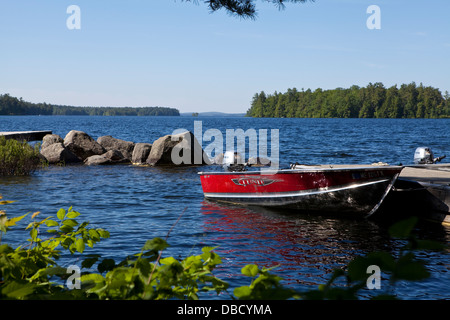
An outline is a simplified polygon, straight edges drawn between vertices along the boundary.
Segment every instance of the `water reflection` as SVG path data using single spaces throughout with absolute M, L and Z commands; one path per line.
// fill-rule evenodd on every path
M 209 241 L 221 247 L 216 251 L 227 259 L 227 267 L 234 267 L 238 270 L 246 264 L 253 263 L 268 267 L 279 265 L 275 272 L 291 283 L 297 283 L 303 285 L 315 285 L 324 283 L 329 277 L 334 268 L 343 267 L 355 256 L 369 252 L 388 248 L 391 241 L 387 235 L 386 230 L 375 223 L 367 220 L 361 221 L 328 217 L 301 215 L 294 215 L 284 212 L 280 212 L 254 207 L 238 207 L 203 201 L 201 211 L 205 218 L 204 227 L 209 236 Z

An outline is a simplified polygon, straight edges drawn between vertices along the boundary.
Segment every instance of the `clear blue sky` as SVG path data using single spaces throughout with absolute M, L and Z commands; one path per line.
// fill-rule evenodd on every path
M 247 20 L 231 17 L 224 12 L 211 13 L 201 0 L 196 4 L 174 0 L 129 0 L 125 1 L 63 0 L 1 0 L 0 8 L 0 93 L 8 93 L 28 101 L 83 106 L 165 106 L 177 108 L 182 112 L 206 111 L 247 112 L 252 96 L 257 92 L 284 92 L 289 88 L 330 89 L 354 85 L 365 86 L 370 82 L 382 82 L 386 86 L 413 82 L 450 91 L 450 0 L 421 1 L 413 0 L 319 0 L 304 4 L 288 4 L 285 10 L 280 11 L 272 5 L 256 0 L 259 12 L 257 20 Z M 66 25 L 68 7 L 73 4 L 79 6 L 81 13 L 81 30 L 69 30 Z M 381 10 L 381 30 L 369 30 L 365 22 L 371 15 L 365 12 L 370 5 L 377 5 Z

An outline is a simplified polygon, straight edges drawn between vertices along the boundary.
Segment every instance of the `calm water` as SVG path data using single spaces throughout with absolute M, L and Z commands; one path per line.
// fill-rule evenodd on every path
M 378 250 L 394 251 L 403 244 L 389 238 L 385 224 L 375 221 L 283 214 L 256 208 L 232 207 L 205 202 L 197 172 L 203 168 L 151 168 L 120 165 L 95 167 L 80 166 L 52 167 L 38 171 L 30 177 L 0 177 L 0 193 L 5 199 L 18 201 L 7 206 L 8 215 L 14 216 L 39 210 L 42 216 L 55 215 L 58 209 L 72 207 L 83 214 L 78 219 L 109 230 L 112 236 L 90 250 L 119 261 L 127 255 L 138 251 L 148 238 L 165 237 L 179 216 L 184 214 L 169 235 L 170 246 L 165 255 L 183 258 L 191 254 L 198 254 L 202 246 L 217 246 L 224 263 L 215 274 L 235 286 L 249 284 L 248 280 L 240 276 L 240 268 L 250 262 L 264 266 L 281 265 L 274 271 L 285 279 L 285 284 L 301 289 L 314 288 L 328 280 L 334 268 L 343 266 L 355 256 Z M 194 131 L 194 121 L 202 121 L 203 130 L 218 129 L 225 135 L 226 129 L 269 129 L 279 129 L 281 165 L 286 165 L 291 162 L 310 163 L 369 163 L 381 161 L 393 164 L 412 164 L 415 147 L 429 145 L 437 156 L 447 154 L 450 158 L 450 119 L 434 120 L 393 119 L 271 119 L 164 117 L 102 117 L 42 116 L 0 117 L 0 131 L 49 130 L 63 137 L 72 129 L 84 131 L 96 138 L 106 135 L 135 142 L 151 142 L 180 128 Z M 404 299 L 450 299 L 450 252 L 438 253 L 426 252 L 420 256 L 427 264 L 432 276 L 426 281 L 415 283 L 401 283 L 390 289 Z M 417 230 L 419 237 L 450 243 L 450 228 L 436 223 L 422 223 Z M 25 232 L 17 231 L 7 233 L 3 240 L 18 244 Z M 68 257 L 62 264 L 81 264 L 77 257 Z M 382 288 L 387 289 L 389 283 L 382 281 Z M 369 297 L 372 293 L 367 290 L 363 297 Z M 209 295 L 207 299 L 217 298 Z

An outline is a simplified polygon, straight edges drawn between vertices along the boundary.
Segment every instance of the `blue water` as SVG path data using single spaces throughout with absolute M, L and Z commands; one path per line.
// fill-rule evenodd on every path
M 168 240 L 171 247 L 164 253 L 181 259 L 191 254 L 198 254 L 203 246 L 217 246 L 223 262 L 215 274 L 230 283 L 232 287 L 249 284 L 249 280 L 240 275 L 240 268 L 249 263 L 256 263 L 267 267 L 279 265 L 274 271 L 285 279 L 283 283 L 300 290 L 315 288 L 329 279 L 334 268 L 342 267 L 356 256 L 378 250 L 394 252 L 403 244 L 388 237 L 386 225 L 380 222 L 308 215 L 287 215 L 256 208 L 234 207 L 205 202 L 197 172 L 204 169 L 199 167 L 181 168 L 155 168 L 124 165 L 90 167 L 77 165 L 64 167 L 52 166 L 39 170 L 29 177 L 0 177 L 0 193 L 5 199 L 18 201 L 6 207 L 9 216 L 16 216 L 29 212 L 41 211 L 41 217 L 56 214 L 57 209 L 72 206 L 82 214 L 78 220 L 89 221 L 92 226 L 106 228 L 112 236 L 88 250 L 119 261 L 129 254 L 138 252 L 145 241 L 154 237 L 165 237 L 173 226 Z M 419 119 L 276 119 L 185 117 L 114 117 L 36 116 L 6 117 L 0 116 L 0 131 L 51 130 L 63 138 L 71 130 L 81 130 L 96 138 L 107 135 L 134 142 L 151 142 L 180 128 L 194 131 L 194 121 L 201 121 L 203 130 L 218 129 L 225 135 L 226 129 L 260 129 L 279 130 L 279 154 L 281 166 L 292 162 L 309 163 L 371 163 L 380 161 L 392 164 L 412 164 L 414 151 L 417 146 L 430 146 L 437 156 L 448 155 L 444 162 L 450 161 L 450 119 L 429 120 Z M 382 289 L 388 288 L 403 299 L 450 299 L 450 252 L 441 253 L 426 252 L 421 255 L 431 273 L 430 280 L 414 283 L 400 283 L 393 288 L 384 280 Z M 450 228 L 436 223 L 422 223 L 417 227 L 418 237 L 450 243 Z M 27 233 L 18 230 L 5 234 L 2 242 L 21 243 Z M 63 264 L 82 264 L 78 256 L 64 258 Z M 366 290 L 361 298 L 369 297 L 373 293 Z M 221 295 L 220 299 L 228 299 L 228 295 Z M 216 299 L 215 295 L 204 298 Z

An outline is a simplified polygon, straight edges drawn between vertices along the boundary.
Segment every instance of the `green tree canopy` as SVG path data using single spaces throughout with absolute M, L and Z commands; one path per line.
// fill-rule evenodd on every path
M 21 98 L 19 99 L 8 94 L 0 95 L 0 115 L 90 115 L 113 116 L 180 116 L 179 110 L 172 108 L 154 106 L 156 107 L 80 107 L 60 105 L 53 105 L 45 103 L 33 103 L 25 101 Z
M 353 86 L 347 89 L 341 88 L 326 90 L 319 88 L 314 91 L 306 90 L 289 89 L 284 93 L 276 92 L 272 94 L 268 94 L 263 91 L 253 96 L 250 108 L 247 112 L 247 116 L 254 117 L 321 118 L 450 118 L 450 96 L 447 91 L 443 96 L 439 89 L 421 84 L 418 86 L 413 82 L 409 84 L 402 84 L 399 88 L 397 85 L 387 88 L 381 83 L 376 83 L 370 83 L 365 87 Z

